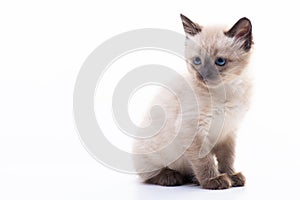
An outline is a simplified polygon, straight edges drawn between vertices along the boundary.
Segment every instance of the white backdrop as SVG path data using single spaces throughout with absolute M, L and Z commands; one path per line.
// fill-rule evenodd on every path
M 300 43 L 299 14 L 297 1 L 244 1 L 240 0 L 214 1 L 183 1 L 179 3 L 174 1 L 109 1 L 105 2 L 95 1 L 14 1 L 0 2 L 0 152 L 0 199 L 151 199 L 257 199 L 269 199 L 298 198 L 300 159 L 298 153 L 300 149 L 299 132 L 299 114 L 300 109 L 299 80 L 300 65 L 298 51 Z M 232 25 L 240 18 L 245 16 L 252 20 L 255 48 L 251 64 L 254 77 L 255 88 L 252 106 L 243 124 L 239 134 L 236 167 L 244 172 L 247 178 L 247 187 L 221 191 L 207 191 L 194 186 L 187 186 L 168 188 L 140 184 L 135 176 L 116 172 L 103 166 L 91 157 L 83 147 L 76 132 L 72 112 L 72 96 L 76 77 L 84 60 L 97 46 L 111 37 L 122 32 L 140 28 L 163 28 L 183 33 L 180 17 L 180 12 L 202 25 L 209 24 L 223 24 Z M 128 144 L 123 135 L 110 138 L 122 148 L 128 148 Z M 149 61 L 144 54 L 135 59 L 129 58 L 122 63 L 135 64 Z M 150 56 L 158 62 L 166 62 L 162 54 Z M 129 110 L 134 120 L 138 120 L 139 113 L 135 113 L 135 109 L 130 106 Z M 137 93 L 135 101 L 144 93 Z

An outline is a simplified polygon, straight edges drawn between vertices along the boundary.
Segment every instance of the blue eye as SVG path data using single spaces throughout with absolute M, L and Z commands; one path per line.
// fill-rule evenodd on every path
M 201 59 L 199 57 L 195 57 L 193 60 L 193 63 L 196 65 L 200 65 L 201 63 Z
M 219 57 L 215 60 L 215 64 L 219 66 L 224 66 L 226 63 L 226 59 L 221 57 Z

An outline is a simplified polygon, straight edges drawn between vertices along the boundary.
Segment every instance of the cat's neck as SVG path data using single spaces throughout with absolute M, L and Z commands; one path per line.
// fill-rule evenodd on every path
M 240 98 L 244 98 L 242 96 L 247 94 L 251 87 L 248 76 L 246 75 L 245 75 L 237 77 L 229 82 L 225 82 L 216 87 L 207 87 L 205 86 L 196 79 L 193 79 L 192 83 L 195 91 L 197 95 L 201 101 L 210 101 L 210 103 L 212 103 L 216 105 L 221 105 L 225 103 L 229 103 L 233 101 L 239 101 Z

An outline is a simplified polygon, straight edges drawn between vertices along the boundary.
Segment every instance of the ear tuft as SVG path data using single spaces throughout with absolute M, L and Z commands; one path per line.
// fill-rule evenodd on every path
M 180 14 L 181 19 L 183 24 L 184 30 L 187 35 L 189 35 L 193 36 L 200 32 L 201 32 L 201 26 L 200 26 L 196 23 L 193 22 L 188 18 L 182 14 Z
M 242 46 L 245 50 L 249 50 L 250 49 L 252 44 L 253 44 L 252 37 L 252 26 L 251 22 L 248 18 L 244 17 L 237 21 L 231 29 L 225 33 L 226 36 L 234 38 L 239 41 L 244 41 L 243 45 Z

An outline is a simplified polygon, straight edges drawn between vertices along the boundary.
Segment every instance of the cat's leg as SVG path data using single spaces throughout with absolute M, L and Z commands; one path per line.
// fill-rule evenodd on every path
M 175 168 L 170 168 L 165 165 L 164 160 L 161 156 L 161 154 L 146 154 L 138 157 L 134 157 L 133 159 L 136 171 L 139 172 L 138 174 L 142 180 L 146 183 L 159 185 L 166 186 L 177 186 L 181 185 L 185 183 L 185 176 Z
M 203 158 L 192 161 L 193 169 L 196 176 L 201 186 L 206 189 L 216 189 L 214 190 L 221 189 L 226 189 L 230 187 L 231 186 L 231 182 L 227 174 L 219 174 L 215 163 L 212 154 L 209 154 Z
M 151 175 L 151 177 L 144 182 L 148 183 L 160 185 L 165 186 L 177 186 L 182 185 L 188 183 L 193 183 L 197 184 L 198 180 L 195 180 L 193 172 L 190 164 L 188 160 L 183 156 L 181 156 L 181 157 L 166 167 L 164 167 L 156 173 Z
M 226 173 L 229 177 L 231 179 L 231 183 L 233 187 L 245 186 L 245 180 L 246 180 L 244 176 L 241 172 L 237 173 L 236 173 L 234 169 L 235 149 L 235 138 L 232 134 L 232 136 L 228 136 L 225 140 L 215 146 L 213 152 L 215 153 L 218 163 L 218 169 L 220 173 Z
M 159 185 L 166 186 L 176 186 L 183 185 L 185 181 L 185 177 L 179 172 L 175 170 L 169 169 L 168 167 L 164 167 L 166 168 L 161 169 L 159 173 L 155 176 L 145 181 L 147 183 Z
M 227 174 L 219 174 L 216 163 L 215 164 L 214 155 L 211 153 L 207 153 L 209 154 L 202 158 L 199 157 L 199 151 L 201 146 L 200 139 L 196 137 L 194 141 L 190 147 L 186 152 L 186 156 L 191 164 L 195 175 L 199 182 L 202 187 L 202 188 L 209 189 L 215 189 L 213 190 L 222 189 L 226 189 L 230 187 L 231 186 L 231 182 Z

